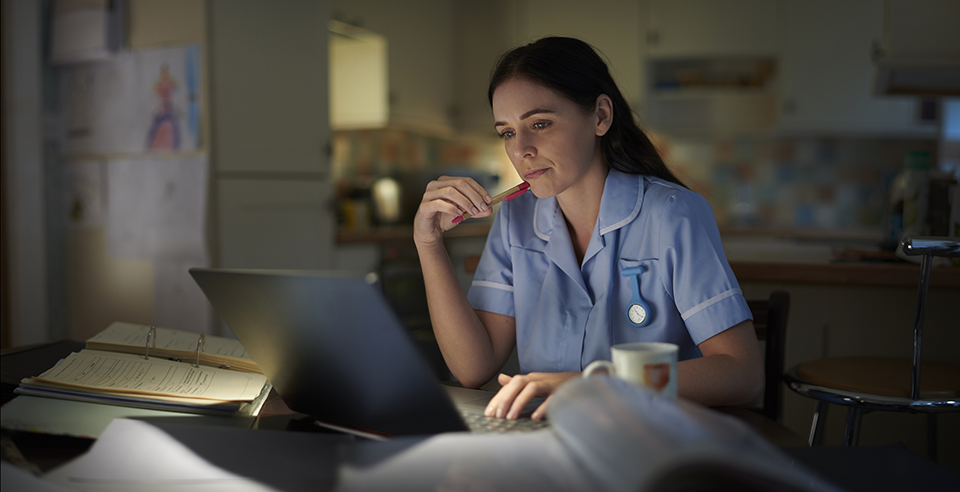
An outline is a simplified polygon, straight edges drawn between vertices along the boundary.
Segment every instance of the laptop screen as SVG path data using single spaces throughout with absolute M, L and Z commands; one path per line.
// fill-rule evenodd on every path
M 261 368 L 290 408 L 332 423 L 394 434 L 427 434 L 464 429 L 464 425 L 413 341 L 399 321 L 379 289 L 374 275 L 365 276 L 340 272 L 218 269 L 192 268 L 190 272 L 213 306 Z

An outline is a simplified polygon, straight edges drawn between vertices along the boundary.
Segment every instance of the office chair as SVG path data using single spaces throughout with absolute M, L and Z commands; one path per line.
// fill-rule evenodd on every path
M 844 446 L 857 446 L 862 416 L 871 411 L 927 413 L 928 457 L 936 461 L 936 417 L 939 412 L 960 412 L 960 366 L 931 362 L 921 362 L 922 335 L 931 263 L 934 256 L 960 258 L 960 242 L 955 238 L 921 237 L 907 237 L 901 242 L 904 253 L 911 256 L 922 255 L 921 271 L 913 331 L 913 350 L 912 359 L 888 357 L 837 357 L 814 360 L 800 364 L 790 369 L 784 377 L 789 387 L 797 393 L 818 400 L 811 427 L 809 445 L 820 445 L 828 403 L 848 407 L 844 439 Z
M 756 410 L 767 418 L 779 422 L 781 418 L 782 396 L 782 382 L 784 366 L 785 334 L 790 301 L 789 293 L 782 291 L 773 291 L 768 299 L 747 301 L 754 318 L 753 322 L 758 340 L 765 342 L 764 364 L 765 386 L 762 406 Z

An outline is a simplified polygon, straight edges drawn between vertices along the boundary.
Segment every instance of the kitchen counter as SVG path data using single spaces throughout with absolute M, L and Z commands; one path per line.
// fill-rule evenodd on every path
M 731 260 L 730 265 L 739 282 L 807 283 L 812 284 L 919 287 L 920 266 L 908 263 L 836 262 L 820 263 L 799 263 L 760 261 Z M 944 267 L 935 267 L 930 270 L 930 288 L 960 288 L 960 268 Z
M 814 240 L 790 238 L 729 235 L 723 237 L 723 245 L 732 269 L 740 282 L 765 282 L 876 286 L 919 286 L 920 265 L 903 261 L 837 261 L 838 252 L 847 247 L 867 255 L 879 253 L 874 243 L 867 240 L 848 239 L 830 240 Z M 931 269 L 930 286 L 934 288 L 960 288 L 960 268 L 945 266 L 936 266 Z
M 866 252 L 877 248 L 868 236 L 851 236 L 829 239 L 800 236 L 789 237 L 746 234 L 723 234 L 723 244 L 730 265 L 740 282 L 798 283 L 812 284 L 915 287 L 919 285 L 920 265 L 906 262 L 866 261 L 836 261 L 837 251 L 843 248 L 859 248 Z M 399 225 L 375 228 L 365 231 L 338 231 L 337 244 L 377 243 L 382 244 L 412 243 L 412 225 Z M 936 266 L 931 269 L 930 288 L 960 288 L 960 267 Z M 485 237 L 489 230 L 490 220 L 463 224 L 445 233 L 445 238 Z M 467 273 L 473 273 L 479 260 L 479 253 L 464 256 L 464 268 Z

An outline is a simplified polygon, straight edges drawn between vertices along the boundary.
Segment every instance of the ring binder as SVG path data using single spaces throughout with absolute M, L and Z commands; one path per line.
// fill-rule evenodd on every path
M 154 349 L 156 346 L 156 326 L 151 326 L 148 332 L 146 341 L 145 346 L 144 354 L 144 358 L 148 360 L 149 358 L 149 350 L 151 342 L 152 341 Z
M 201 352 L 205 347 L 205 337 L 204 333 L 200 333 L 198 340 L 196 355 L 196 362 L 194 367 L 200 368 L 200 356 Z
M 205 334 L 202 341 L 198 340 L 199 332 L 193 331 L 177 330 L 143 324 L 116 322 L 86 342 L 86 349 L 128 353 L 151 362 L 159 358 L 181 362 L 194 367 L 198 354 L 196 345 L 200 344 L 199 365 L 224 368 L 246 372 L 263 373 L 237 340 Z

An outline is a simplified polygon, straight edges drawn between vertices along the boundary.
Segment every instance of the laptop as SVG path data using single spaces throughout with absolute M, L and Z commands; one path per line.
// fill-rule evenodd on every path
M 533 421 L 527 417 L 539 401 L 527 406 L 524 418 L 511 422 L 483 417 L 483 410 L 494 393 L 442 385 L 382 294 L 376 274 L 361 275 L 344 272 L 191 268 L 190 273 L 211 303 L 270 381 L 290 409 L 315 417 L 320 422 L 350 430 L 371 431 L 376 435 L 418 435 L 471 430 L 528 430 L 543 427 L 546 423 Z

